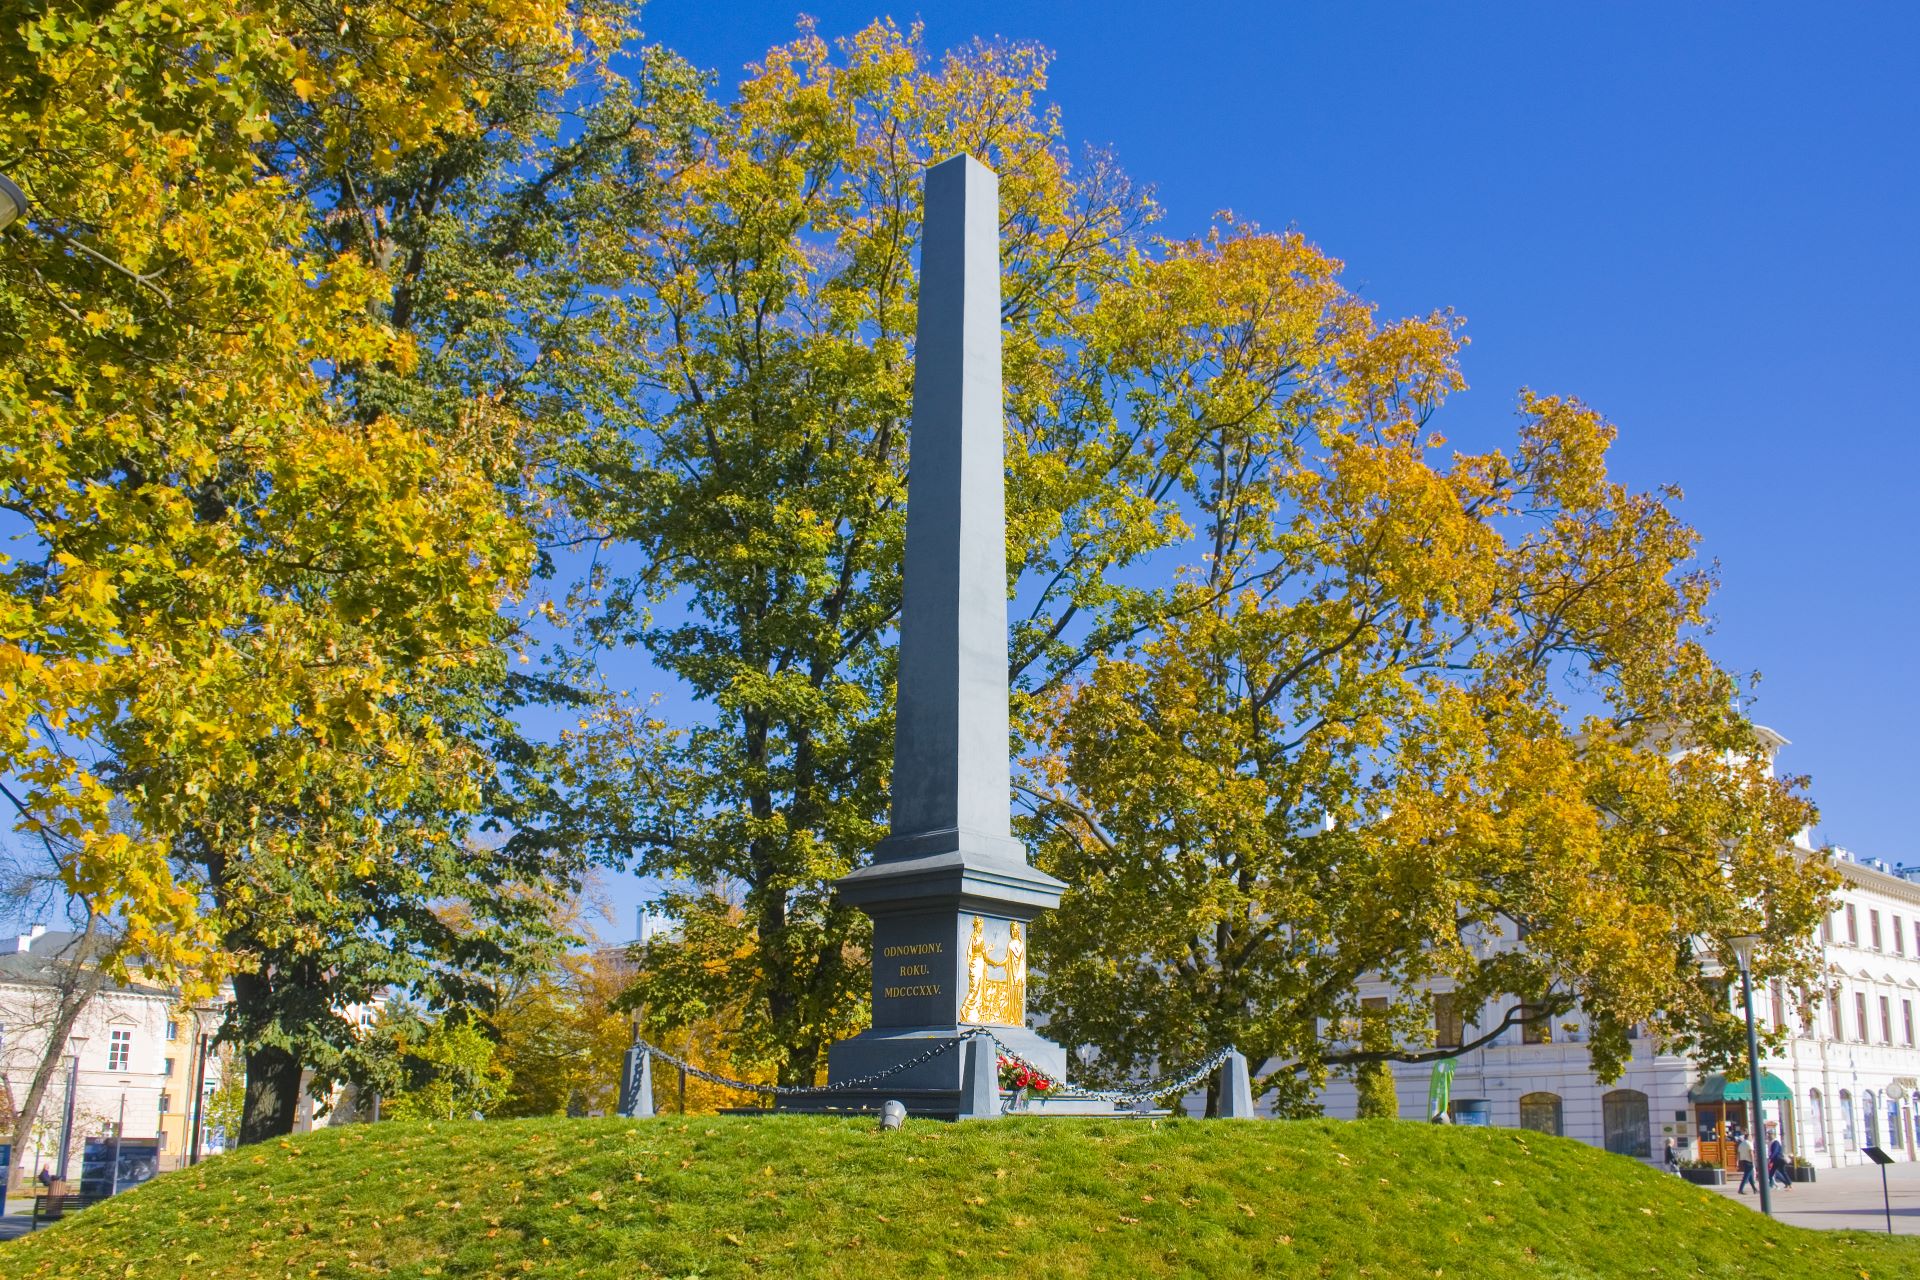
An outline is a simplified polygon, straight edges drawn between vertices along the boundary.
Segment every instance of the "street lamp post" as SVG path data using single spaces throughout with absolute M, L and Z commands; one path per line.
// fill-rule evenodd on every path
M 27 208 L 27 198 L 19 187 L 4 175 L 0 173 L 0 228 L 7 226 L 25 213 Z
M 68 1036 L 72 1051 L 63 1117 L 60 1148 L 57 1162 L 56 1177 L 63 1182 L 67 1179 L 69 1171 L 69 1154 L 74 1123 L 79 1070 L 79 1061 L 82 1049 L 88 1037 L 82 1035 Z
M 1734 952 L 1741 976 L 1749 1067 L 1749 1091 L 1752 1121 L 1750 1129 L 1755 1168 L 1759 1175 L 1759 1194 L 1762 1213 L 1771 1216 L 1771 1170 L 1766 1167 L 1760 1072 L 1751 978 L 1751 963 L 1753 950 L 1760 940 L 1760 935 L 1746 934 L 1731 938 L 1727 941 Z
M 188 1149 L 188 1165 L 195 1165 L 199 1162 L 202 1136 L 204 1127 L 205 1089 L 209 1048 L 209 1036 L 199 1030 L 200 1024 L 196 1010 L 195 1020 L 197 1061 L 192 1088 L 191 1115 Z
M 123 1135 L 127 1101 L 127 1092 L 123 1089 L 120 1096 L 119 1118 L 115 1126 L 110 1177 L 110 1195 L 117 1195 L 120 1164 L 121 1144 Z

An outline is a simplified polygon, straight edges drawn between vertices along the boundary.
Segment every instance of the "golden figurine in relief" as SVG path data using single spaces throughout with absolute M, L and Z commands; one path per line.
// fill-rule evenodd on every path
M 1011 923 L 1009 942 L 1004 956 L 996 958 L 986 938 L 983 918 L 973 917 L 966 961 L 968 987 L 960 1012 L 962 1022 L 1015 1026 L 1024 1025 L 1024 998 L 1026 975 L 1025 948 L 1019 923 Z M 1001 977 L 989 976 L 992 970 L 1000 971 Z
M 1020 923 L 1010 923 L 1010 937 L 1005 964 L 1004 1012 L 1007 1016 L 1002 1020 L 1009 1025 L 1024 1025 L 1024 999 L 1026 976 L 1025 949 Z

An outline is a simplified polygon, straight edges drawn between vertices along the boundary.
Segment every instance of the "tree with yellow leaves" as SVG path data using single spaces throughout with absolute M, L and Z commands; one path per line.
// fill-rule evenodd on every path
M 530 972 L 505 974 L 494 983 L 477 1013 L 500 1048 L 496 1060 L 511 1076 L 511 1085 L 490 1114 L 502 1116 L 613 1114 L 617 1104 L 620 1074 L 633 1029 L 631 1020 L 618 1003 L 632 977 L 632 963 L 622 947 L 582 945 L 588 903 L 576 897 L 552 901 L 548 910 L 548 929 L 576 944 Z
M 510 882 L 555 874 L 554 841 L 483 850 L 470 838 L 476 814 L 513 807 L 506 776 L 536 753 L 498 751 L 507 713 L 533 695 L 510 684 L 506 605 L 524 589 L 536 560 L 530 439 L 552 428 L 551 388 L 495 361 L 488 372 L 418 303 L 454 198 L 515 163 L 600 48 L 624 33 L 620 7 L 525 0 L 406 4 L 261 0 L 211 8 L 169 0 L 12 5 L 0 34 L 0 166 L 28 192 L 29 216 L 0 234 L 0 451 L 20 548 L 0 569 L 0 762 L 23 830 L 58 843 L 66 887 L 115 923 L 113 965 L 196 981 L 228 968 L 237 989 L 232 1035 L 248 1056 L 247 1141 L 287 1129 L 303 1067 L 327 1073 L 352 1034 L 339 1010 L 397 982 L 452 1000 L 473 968 L 501 964 L 520 944 Z M 457 933 L 432 908 L 448 895 L 482 899 Z M 463 313 L 498 339 L 498 288 Z M 437 295 L 461 292 L 474 273 L 440 271 Z M 512 245 L 486 260 L 493 272 L 513 272 Z M 446 206 L 403 195 L 439 191 Z
M 1330 1068 L 1437 1058 L 1427 984 L 1444 979 L 1460 1009 L 1496 1009 L 1470 1046 L 1513 1027 L 1584 1014 L 1598 1074 L 1618 1075 L 1635 1025 L 1719 1059 L 1736 1045 L 1723 987 L 1703 980 L 1700 963 L 1740 932 L 1768 934 L 1761 972 L 1804 984 L 1814 973 L 1809 939 L 1832 875 L 1789 842 L 1814 816 L 1796 781 L 1773 777 L 1767 745 L 1735 708 L 1738 685 L 1701 647 L 1711 582 L 1671 491 L 1635 493 L 1606 474 L 1614 427 L 1574 400 L 1525 393 L 1511 449 L 1448 454 L 1433 419 L 1459 381 L 1457 325 L 1445 317 L 1385 324 L 1338 282 L 1338 264 L 1300 239 L 1229 225 L 1203 241 L 1170 246 L 1133 290 L 1108 297 L 1110 360 L 1134 385 L 1142 425 L 1193 461 L 1181 484 L 1190 525 L 1168 610 L 1055 696 L 1028 779 L 1040 861 L 1071 886 L 1059 910 L 1035 927 L 1039 1007 L 1060 1039 L 1099 1047 L 1101 1072 L 1117 1079 L 1233 1043 L 1269 1070 L 1255 1082 L 1284 1108 L 1301 1106 Z M 1399 993 L 1384 1009 L 1361 1008 L 1361 980 L 1381 980 Z

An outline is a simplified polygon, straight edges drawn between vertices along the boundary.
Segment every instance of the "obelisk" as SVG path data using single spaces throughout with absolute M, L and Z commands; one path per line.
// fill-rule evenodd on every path
M 1064 1079 L 1065 1052 L 1025 1028 L 1025 928 L 1034 916 L 1058 903 L 1064 884 L 1032 867 L 1010 828 L 1007 590 L 997 176 L 964 154 L 926 170 L 909 466 L 907 522 L 890 834 L 876 849 L 872 864 L 839 880 L 838 892 L 873 917 L 873 1028 L 830 1050 L 830 1078 L 837 1081 L 871 1074 L 925 1053 L 932 1043 L 983 1024 L 1032 1063 Z M 880 1086 L 912 1108 L 937 1113 L 960 1088 L 962 1054 L 946 1053 Z

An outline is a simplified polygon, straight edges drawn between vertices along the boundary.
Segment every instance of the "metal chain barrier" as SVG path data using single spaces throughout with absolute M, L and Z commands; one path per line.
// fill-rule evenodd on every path
M 1132 1106 L 1175 1094 L 1184 1095 L 1213 1073 L 1234 1051 L 1231 1045 L 1217 1051 L 1183 1076 L 1175 1077 L 1125 1090 L 1084 1090 L 1065 1085 L 1056 1093 L 1047 1096 L 1103 1101 Z M 1031 1072 L 1044 1076 L 1049 1074 L 1023 1058 L 990 1032 L 983 1030 L 1002 1056 Z
M 941 1042 L 918 1056 L 876 1073 L 818 1086 L 774 1086 L 741 1081 L 700 1068 L 642 1039 L 637 1042 L 648 1054 L 694 1078 L 728 1088 L 768 1096 L 805 1096 L 869 1087 L 898 1074 L 917 1068 L 975 1037 L 984 1036 L 992 1043 L 1000 1056 L 1038 1075 L 1047 1077 L 1048 1073 L 1025 1059 L 986 1028 L 976 1028 Z M 1184 1095 L 1219 1068 L 1233 1051 L 1230 1046 L 1220 1049 L 1184 1075 L 1126 1090 L 1086 1090 L 1063 1086 L 1055 1096 L 1133 1106 L 1173 1094 Z
M 740 1081 L 699 1068 L 643 1040 L 637 1043 L 652 1056 L 695 1078 L 724 1087 L 769 1096 L 796 1096 L 827 1093 L 866 1087 L 929 1062 L 974 1036 L 991 1034 L 981 1028 L 944 1041 L 920 1055 L 879 1072 L 821 1086 L 775 1086 Z

